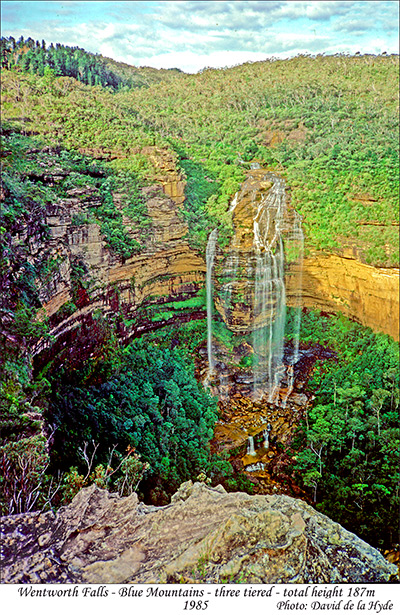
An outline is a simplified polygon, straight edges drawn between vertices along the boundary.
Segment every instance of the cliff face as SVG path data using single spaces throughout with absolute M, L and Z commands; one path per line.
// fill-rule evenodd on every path
M 313 253 L 303 260 L 302 271 L 298 263 L 289 264 L 286 271 L 285 282 L 287 293 L 286 299 L 289 306 L 294 304 L 299 277 L 302 276 L 302 306 L 329 312 L 339 311 L 374 330 L 389 334 L 397 341 L 399 337 L 399 268 L 372 267 L 363 263 L 354 256 L 351 250 L 344 250 L 342 255 L 327 254 L 320 252 Z M 265 181 L 265 169 L 251 171 L 237 196 L 233 219 L 235 234 L 232 245 L 240 249 L 240 258 L 246 261 L 252 248 L 254 210 L 261 195 L 270 189 L 271 183 Z M 253 302 L 248 290 L 248 268 L 239 260 L 237 294 L 243 296 L 244 300 L 237 300 L 231 314 L 227 317 L 224 313 L 222 302 L 216 297 L 216 307 L 232 330 L 247 329 L 250 319 L 249 306 Z M 245 272 L 241 280 L 240 275 L 241 270 Z M 291 213 L 289 204 L 288 211 L 289 217 Z
M 125 337 L 162 325 L 162 318 L 152 323 L 150 314 L 162 310 L 162 305 L 168 302 L 188 299 L 196 295 L 204 283 L 205 266 L 203 260 L 189 246 L 185 238 L 187 227 L 179 212 L 184 196 L 184 181 L 175 168 L 175 161 L 165 153 L 150 148 L 146 155 L 154 157 L 158 171 L 157 184 L 143 189 L 142 193 L 145 199 L 151 224 L 150 228 L 141 228 L 124 215 L 124 227 L 132 238 L 145 244 L 141 252 L 124 261 L 112 254 L 106 245 L 98 224 L 93 223 L 77 225 L 73 222 L 74 214 L 82 211 L 83 198 L 90 200 L 86 188 L 77 189 L 62 202 L 48 207 L 46 221 L 51 233 L 51 240 L 46 246 L 38 244 L 33 251 L 46 250 L 50 258 L 57 258 L 58 266 L 47 283 L 42 285 L 40 293 L 45 313 L 50 320 L 51 334 L 56 340 L 56 352 L 72 344 L 81 329 L 92 326 L 94 313 L 109 321 L 119 314 L 118 335 Z M 49 348 L 48 342 L 42 340 L 33 351 L 37 355 L 44 352 Z M 78 262 L 81 274 L 77 279 L 73 264 Z M 120 195 L 114 194 L 114 203 L 119 209 Z M 70 313 L 65 309 L 72 304 Z
M 329 312 L 339 311 L 374 330 L 388 334 L 399 341 L 399 269 L 376 268 L 362 263 L 349 255 L 341 256 L 316 253 L 304 260 L 303 271 L 303 303 L 305 307 L 310 307 Z M 290 303 L 290 280 L 289 282 L 289 305 Z
M 2 518 L 3 542 L 3 583 L 122 583 L 212 582 L 277 583 L 381 583 L 396 579 L 396 566 L 388 563 L 379 552 L 303 502 L 284 496 L 250 496 L 244 493 L 226 493 L 222 487 L 210 488 L 201 483 L 183 483 L 168 506 L 159 508 L 138 503 L 136 493 L 124 499 L 93 486 L 80 491 L 71 504 L 56 513 L 32 513 Z
M 141 252 L 123 262 L 107 248 L 99 226 L 93 223 L 77 225 L 73 221 L 74 215 L 82 211 L 92 198 L 87 187 L 73 189 L 63 201 L 47 207 L 47 222 L 52 239 L 45 245 L 29 237 L 32 259 L 39 250 L 46 250 L 49 258 L 57 262 L 57 266 L 41 289 L 40 293 L 46 315 L 50 318 L 51 332 L 56 341 L 51 352 L 52 356 L 74 344 L 81 331 L 87 336 L 93 335 L 93 314 L 109 320 L 120 314 L 117 330 L 119 337 L 126 338 L 163 325 L 162 304 L 193 298 L 205 285 L 205 263 L 202 257 L 190 248 L 185 238 L 187 227 L 179 212 L 184 199 L 184 180 L 177 170 L 175 160 L 167 153 L 148 147 L 144 153 L 151 158 L 156 169 L 156 185 L 142 189 L 151 223 L 151 229 L 143 229 L 124 215 L 124 226 L 132 238 L 142 242 L 146 232 L 145 245 Z M 398 315 L 399 305 L 399 272 L 395 269 L 376 268 L 363 264 L 351 255 L 340 256 L 315 253 L 304 259 L 303 270 L 303 305 L 326 311 L 339 311 L 365 325 L 399 339 Z M 251 247 L 253 215 L 253 194 L 268 191 L 272 183 L 263 181 L 264 171 L 253 171 L 238 196 L 234 214 L 235 240 L 245 258 Z M 240 328 L 247 327 L 251 297 L 247 297 L 246 267 L 239 262 L 238 272 L 242 272 L 237 289 L 237 297 L 228 325 Z M 288 305 L 293 302 L 295 294 L 294 281 L 298 280 L 299 266 L 292 263 L 287 271 L 286 280 Z M 179 310 L 171 316 L 171 307 L 167 309 L 171 321 L 204 316 L 204 308 L 200 307 L 183 315 Z M 43 354 L 43 361 L 50 347 L 48 342 L 41 341 L 34 350 L 34 355 Z M 73 266 L 78 261 L 85 271 L 80 279 L 74 279 Z M 114 203 L 119 207 L 120 195 L 114 193 Z M 216 295 L 216 308 L 222 313 L 222 307 Z M 162 315 L 152 320 L 157 311 Z M 73 309 L 65 309 L 73 303 Z

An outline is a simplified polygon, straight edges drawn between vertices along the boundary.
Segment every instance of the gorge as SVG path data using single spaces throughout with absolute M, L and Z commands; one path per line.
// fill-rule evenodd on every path
M 70 567 L 67 582 L 103 582 L 120 556 L 119 582 L 154 582 L 142 554 L 153 548 L 141 515 L 153 526 L 161 516 L 178 527 L 181 507 L 190 519 L 184 531 L 195 536 L 154 556 L 170 570 L 161 582 L 176 582 L 191 577 L 187 562 L 196 564 L 211 533 L 216 545 L 207 579 L 243 579 L 247 551 L 254 566 L 250 582 L 387 582 L 395 572 L 364 540 L 387 554 L 396 550 L 398 359 L 399 270 L 396 255 L 395 172 L 392 107 L 394 58 L 365 58 L 362 65 L 357 58 L 317 58 L 318 72 L 309 58 L 253 65 L 199 75 L 169 74 L 154 84 L 118 91 L 85 85 L 65 76 L 35 76 L 12 68 L 4 70 L 4 90 L 1 285 L 1 420 L 4 435 L 0 447 L 4 492 L 1 504 L 9 541 L 8 582 L 56 582 L 63 577 L 59 567 L 46 576 L 41 567 L 54 545 L 70 563 L 67 545 L 76 514 L 83 529 L 97 502 L 108 519 L 111 508 L 133 516 L 144 546 L 135 551 L 116 521 L 116 540 L 102 560 L 84 559 L 77 577 Z M 265 552 L 244 542 L 229 554 L 228 542 L 242 523 L 256 533 L 264 518 L 287 529 L 287 550 L 283 556 L 276 536 L 263 536 Z M 340 557 L 323 578 L 316 570 L 327 534 L 339 544 Z M 40 550 L 32 550 L 19 536 L 18 523 L 37 528 Z M 210 535 L 196 502 L 197 496 L 215 521 Z M 346 579 L 352 542 L 361 561 Z M 289 575 L 290 563 L 301 552 L 308 564 Z M 27 556 L 21 569 L 11 559 L 17 544 Z M 275 577 L 264 576 L 275 551 L 279 554 Z M 378 127 L 375 96 L 385 103 Z M 367 83 L 373 74 L 379 93 L 372 95 Z M 250 513 L 236 519 L 242 504 Z M 356 144 L 351 121 L 362 137 Z M 349 73 L 344 81 L 337 63 Z M 322 95 L 313 80 L 318 74 Z M 252 92 L 243 86 L 251 78 Z

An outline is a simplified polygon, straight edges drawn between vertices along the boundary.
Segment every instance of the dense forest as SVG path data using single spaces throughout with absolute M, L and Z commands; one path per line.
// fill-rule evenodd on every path
M 398 267 L 398 56 L 299 56 L 290 60 L 253 63 L 222 70 L 207 69 L 196 75 L 130 67 L 77 48 L 9 37 L 2 40 L 2 171 L 0 234 L 1 341 L 0 388 L 2 514 L 57 507 L 70 501 L 81 487 L 93 483 L 125 495 L 135 490 L 148 502 L 164 505 L 182 481 L 199 478 L 235 490 L 254 491 L 254 483 L 230 464 L 229 455 L 212 453 L 209 445 L 219 413 L 218 404 L 196 378 L 194 359 L 207 336 L 205 317 L 167 325 L 126 344 L 119 341 L 117 316 L 110 321 L 97 314 L 93 325 L 99 348 L 77 364 L 34 366 L 31 350 L 40 339 L 53 344 L 41 292 L 60 265 L 60 255 L 36 254 L 33 245 L 50 239 L 45 209 L 77 194 L 82 208 L 71 221 L 76 228 L 97 224 L 108 250 L 120 265 L 145 252 L 152 225 L 143 190 L 157 181 L 159 171 L 147 148 L 170 152 L 186 184 L 181 216 L 187 224 L 189 245 L 204 256 L 208 233 L 217 226 L 222 249 L 232 237 L 232 216 L 228 206 L 253 160 L 284 177 L 289 188 L 291 203 L 302 217 L 307 249 L 340 254 L 349 247 L 361 262 L 378 267 Z M 317 363 L 306 387 L 315 400 L 300 423 L 275 477 L 282 484 L 297 484 L 318 509 L 381 549 L 395 545 L 398 503 L 398 346 L 389 336 L 377 333 L 343 317 L 304 310 L 300 339 L 303 349 L 315 343 L 331 349 L 335 358 Z M 59 323 L 82 307 L 90 290 L 86 266 L 76 258 L 71 271 L 72 297 L 56 315 Z M 182 303 L 165 304 L 164 310 L 190 314 L 190 309 L 204 307 L 204 293 Z M 137 231 L 134 239 L 126 230 L 126 220 Z M 145 314 L 159 326 L 160 313 Z
M 398 499 L 398 455 L 399 439 L 398 416 L 399 398 L 398 377 L 399 347 L 390 337 L 375 333 L 343 317 L 311 312 L 303 315 L 301 337 L 304 344 L 316 342 L 337 352 L 336 359 L 318 363 L 308 384 L 315 396 L 312 409 L 307 413 L 292 445 L 293 458 L 287 461 L 290 471 L 294 471 L 300 483 L 310 490 L 318 509 L 372 543 L 382 547 L 396 542 L 396 534 Z M 283 474 L 289 470 L 283 467 Z
M 72 77 L 88 85 L 98 85 L 116 90 L 118 89 L 147 86 L 154 81 L 168 78 L 168 74 L 181 72 L 177 69 L 156 71 L 158 70 L 148 68 L 144 70 L 125 65 L 99 55 L 90 53 L 81 48 L 76 47 L 72 48 L 58 43 L 54 47 L 52 43 L 47 47 L 44 39 L 40 42 L 29 37 L 25 41 L 22 35 L 17 41 L 12 37 L 6 38 L 2 36 L 0 44 L 2 68 L 8 69 L 19 68 L 24 71 L 41 76 L 47 75 Z

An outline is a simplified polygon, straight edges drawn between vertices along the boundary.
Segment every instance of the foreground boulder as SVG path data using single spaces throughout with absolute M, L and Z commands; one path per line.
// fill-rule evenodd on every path
M 136 494 L 123 498 L 93 486 L 81 490 L 69 506 L 60 509 L 58 513 L 31 513 L 2 518 L 3 544 L 2 583 L 148 583 L 183 582 L 301 583 L 388 582 L 395 580 L 396 567 L 386 561 L 379 552 L 302 501 L 285 496 L 250 496 L 244 493 L 226 493 L 222 487 L 210 488 L 203 484 L 187 482 L 183 484 L 166 507 L 147 506 L 138 502 Z

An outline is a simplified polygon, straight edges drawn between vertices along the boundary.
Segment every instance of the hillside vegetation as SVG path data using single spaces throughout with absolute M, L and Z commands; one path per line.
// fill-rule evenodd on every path
M 73 77 L 83 83 L 90 85 L 100 85 L 114 90 L 123 88 L 148 87 L 150 83 L 165 79 L 171 75 L 181 72 L 177 69 L 161 70 L 149 68 L 137 68 L 97 54 L 90 53 L 79 47 L 69 47 L 58 43 L 54 46 L 52 42 L 48 47 L 45 41 L 35 41 L 31 38 L 25 39 L 21 36 L 17 41 L 12 37 L 7 38 L 2 37 L 0 42 L 1 62 L 2 68 L 11 69 L 16 68 L 39 76 L 48 75 Z
M 303 217 L 308 249 L 340 250 L 350 246 L 369 264 L 392 266 L 398 264 L 398 111 L 398 56 L 339 56 L 297 57 L 292 60 L 260 62 L 222 70 L 205 70 L 198 75 L 171 74 L 145 87 L 117 91 L 84 85 L 71 78 L 57 78 L 53 70 L 39 78 L 21 70 L 3 71 L 4 118 L 27 133 L 40 134 L 48 141 L 111 159 L 113 167 L 134 170 L 148 179 L 151 175 L 151 164 L 142 151 L 148 144 L 169 149 L 178 154 L 181 168 L 187 178 L 186 216 L 194 244 L 203 248 L 210 229 L 219 224 L 221 241 L 228 241 L 231 231 L 228 203 L 243 179 L 246 163 L 253 159 L 285 176 L 291 191 L 292 203 Z
M 0 287 L 1 291 L 0 452 L 1 512 L 11 513 L 50 508 L 67 503 L 82 486 L 94 483 L 125 495 L 137 489 L 147 501 L 163 505 L 182 480 L 198 478 L 233 489 L 251 490 L 254 485 L 233 469 L 226 456 L 211 455 L 209 444 L 218 406 L 196 381 L 192 355 L 207 340 L 206 323 L 201 320 L 167 326 L 123 347 L 118 339 L 114 322 L 95 313 L 98 350 L 76 366 L 67 362 L 55 371 L 51 360 L 39 373 L 33 374 L 31 350 L 40 338 L 52 344 L 39 290 L 48 284 L 61 261 L 36 251 L 35 244 L 45 246 L 49 236 L 46 209 L 74 195 L 83 209 L 71 222 L 75 227 L 98 223 L 105 245 L 118 267 L 145 249 L 151 221 L 142 189 L 160 179 L 154 151 L 170 153 L 186 183 L 182 215 L 188 224 L 188 241 L 203 255 L 210 230 L 218 226 L 221 246 L 227 245 L 233 233 L 229 204 L 253 161 L 285 177 L 291 203 L 303 217 L 306 249 L 339 253 L 350 247 L 361 260 L 376 266 L 398 266 L 398 56 L 301 56 L 288 60 L 259 62 L 222 70 L 205 70 L 196 75 L 127 66 L 73 47 L 2 38 L 2 150 Z M 302 321 L 301 342 L 303 349 L 316 342 L 335 350 L 336 359 L 317 366 L 309 385 L 315 400 L 276 479 L 297 481 L 321 510 L 382 548 L 395 543 L 395 513 L 398 503 L 397 470 L 399 433 L 395 418 L 398 407 L 398 350 L 393 340 L 338 317 L 307 312 Z M 204 292 L 188 300 L 165 303 L 163 313 L 155 303 L 151 316 L 159 327 L 180 311 L 190 318 L 190 307 L 204 308 Z M 75 313 L 85 272 L 79 263 L 71 264 L 71 300 L 56 313 L 60 320 Z M 136 227 L 138 241 L 127 233 L 123 220 Z
M 318 364 L 308 385 L 315 396 L 313 405 L 302 422 L 287 459 L 288 469 L 312 496 L 317 508 L 369 542 L 383 548 L 396 542 L 399 502 L 399 444 L 400 432 L 398 424 L 399 392 L 398 382 L 399 348 L 388 336 L 377 334 L 343 317 L 309 312 L 303 314 L 300 335 L 303 344 L 319 343 L 336 351 L 336 358 Z

